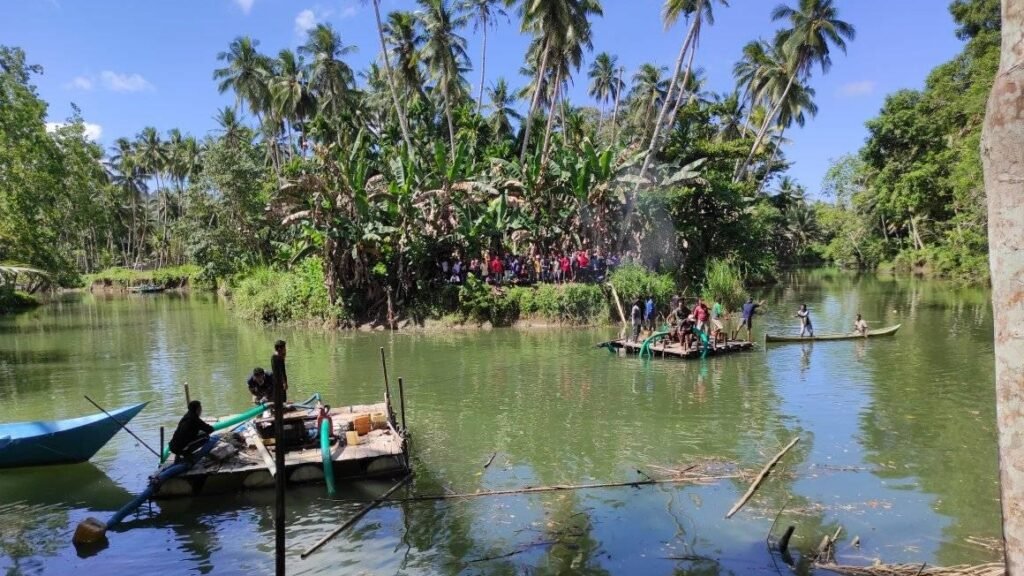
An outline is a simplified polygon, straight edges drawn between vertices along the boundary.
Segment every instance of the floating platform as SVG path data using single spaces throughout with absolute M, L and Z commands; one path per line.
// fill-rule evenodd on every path
M 650 345 L 649 349 L 653 357 L 668 357 L 682 359 L 698 359 L 702 357 L 703 349 L 697 344 L 685 349 L 682 344 L 671 342 L 663 339 Z M 752 350 L 754 346 L 753 342 L 747 341 L 727 341 L 707 350 L 707 357 L 729 354 Z M 607 348 L 612 351 L 621 351 L 626 354 L 639 354 L 642 348 L 643 340 L 636 342 L 625 339 L 619 339 L 602 343 L 597 346 Z
M 154 495 L 156 499 L 214 494 L 273 487 L 276 483 L 273 474 L 275 457 L 272 432 L 267 439 L 258 430 L 273 429 L 273 418 L 268 410 L 263 416 L 243 425 L 233 434 L 222 434 L 222 440 L 209 455 L 186 472 L 161 484 Z M 330 414 L 333 431 L 330 447 L 330 456 L 335 478 L 339 480 L 399 476 L 409 471 L 408 446 L 406 434 L 397 430 L 389 403 L 385 401 L 377 404 L 332 407 Z M 300 407 L 284 415 L 286 431 L 303 439 L 290 445 L 285 455 L 285 469 L 288 484 L 320 483 L 325 481 L 324 468 L 320 443 L 312 434 L 316 427 L 317 410 Z M 385 425 L 360 436 L 358 444 L 346 444 L 346 432 L 353 430 L 356 417 L 381 413 L 388 416 Z M 156 473 L 173 464 L 168 460 Z

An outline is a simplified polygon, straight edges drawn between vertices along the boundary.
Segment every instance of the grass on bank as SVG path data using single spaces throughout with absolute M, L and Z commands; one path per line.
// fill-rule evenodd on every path
M 263 267 L 253 269 L 233 280 L 230 295 L 233 308 L 238 316 L 263 323 L 320 323 L 346 319 L 345 311 L 339 306 L 330 306 L 322 267 L 318 259 L 308 258 L 286 271 Z
M 201 280 L 202 268 L 196 265 L 187 264 L 182 266 L 165 267 L 148 270 L 136 270 L 120 267 L 112 267 L 93 274 L 85 275 L 84 280 L 87 286 L 97 283 L 126 287 L 144 284 L 152 284 L 168 288 L 177 288 L 186 286 L 199 289 L 211 289 L 215 287 Z

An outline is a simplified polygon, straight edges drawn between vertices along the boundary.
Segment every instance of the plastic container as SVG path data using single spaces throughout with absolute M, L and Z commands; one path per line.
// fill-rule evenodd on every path
M 371 414 L 371 423 L 373 429 L 387 429 L 387 415 L 383 412 L 376 412 Z
M 354 431 L 346 431 L 346 443 L 353 446 L 359 444 L 360 440 L 358 432 Z
M 354 420 L 354 429 L 360 436 L 368 434 L 371 429 L 371 418 L 370 414 L 364 414 L 357 416 Z

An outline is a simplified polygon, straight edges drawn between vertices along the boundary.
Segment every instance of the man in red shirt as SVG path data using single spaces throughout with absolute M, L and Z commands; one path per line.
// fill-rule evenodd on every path
M 562 282 L 568 282 L 571 278 L 571 264 L 570 260 L 566 255 L 562 255 L 560 262 L 559 262 L 562 274 Z
M 587 281 L 588 277 L 589 267 L 589 259 L 586 254 L 584 250 L 580 250 L 577 256 L 578 272 L 581 281 Z
M 494 254 L 489 265 L 490 277 L 494 284 L 500 284 L 504 273 L 504 266 L 496 254 Z

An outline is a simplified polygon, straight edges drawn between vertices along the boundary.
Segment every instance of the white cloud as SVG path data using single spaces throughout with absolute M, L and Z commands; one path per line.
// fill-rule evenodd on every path
M 249 14 L 254 4 L 255 0 L 234 0 L 235 4 L 239 6 L 243 13 L 247 15 Z
M 85 76 L 77 76 L 64 86 L 70 89 L 77 89 L 87 91 L 91 90 L 94 86 L 94 82 L 92 78 Z
M 88 139 L 94 141 L 98 141 L 102 134 L 102 127 L 97 124 L 87 122 L 83 122 L 84 130 L 84 136 Z M 60 128 L 66 126 L 68 123 L 60 122 L 47 122 L 45 126 L 47 132 L 54 132 Z
M 876 87 L 877 83 L 871 80 L 862 80 L 864 81 L 851 82 L 843 85 L 840 89 L 840 94 L 848 97 L 871 94 Z
M 142 76 L 136 73 L 120 73 L 107 70 L 101 72 L 100 77 L 105 88 L 112 91 L 119 92 L 130 92 L 151 91 L 155 89 L 153 85 Z
M 317 25 L 317 17 L 313 10 L 309 9 L 304 9 L 295 17 L 295 33 L 301 36 Z
M 353 4 L 350 4 L 341 9 L 339 16 L 340 19 L 346 19 L 355 16 L 358 12 L 357 6 Z

